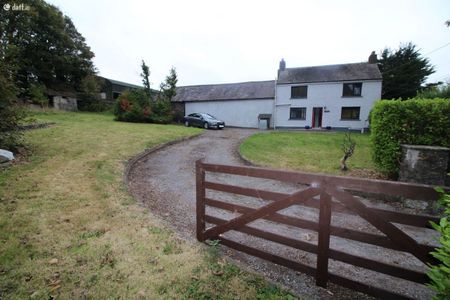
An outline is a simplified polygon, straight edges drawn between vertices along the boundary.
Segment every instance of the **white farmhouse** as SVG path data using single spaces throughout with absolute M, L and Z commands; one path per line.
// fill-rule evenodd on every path
M 191 86 L 177 87 L 177 95 L 174 99 L 174 104 L 180 106 L 186 115 L 196 112 L 208 113 L 224 121 L 229 126 L 256 128 L 263 126 L 277 129 L 322 128 L 338 130 L 343 129 L 360 130 L 368 127 L 368 119 L 369 113 L 375 101 L 381 99 L 382 78 L 376 62 L 376 56 L 373 52 L 368 63 L 359 63 L 293 68 L 286 68 L 286 63 L 282 59 L 278 72 L 277 80 L 273 81 L 246 82 L 242 83 Z

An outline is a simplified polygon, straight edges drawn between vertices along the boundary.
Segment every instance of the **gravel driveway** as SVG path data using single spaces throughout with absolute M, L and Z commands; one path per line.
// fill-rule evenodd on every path
M 257 130 L 228 128 L 220 131 L 208 130 L 201 136 L 164 148 L 141 158 L 131 169 L 128 177 L 130 190 L 133 196 L 149 208 L 151 212 L 165 220 L 167 224 L 189 240 L 195 243 L 195 161 L 202 158 L 207 162 L 223 164 L 244 165 L 237 152 L 240 143 L 249 136 L 257 132 Z M 225 251 L 241 267 L 257 272 L 274 281 L 281 283 L 299 296 L 306 299 L 372 299 L 368 296 L 328 283 L 328 290 L 316 287 L 314 278 L 236 251 Z M 423 286 L 373 272 L 335 261 L 330 261 L 330 271 L 353 278 L 362 278 L 367 282 L 385 288 L 407 294 L 411 297 L 419 299 L 431 299 L 431 293 Z M 374 259 L 424 272 L 424 266 L 410 255 L 392 250 L 380 251 L 381 248 L 333 237 L 330 242 L 331 247 L 354 254 L 367 256 Z M 257 248 L 263 247 L 271 252 L 315 266 L 315 255 L 255 238 L 236 232 L 229 232 L 224 235 Z M 207 174 L 207 180 L 243 186 L 257 187 L 262 189 L 289 193 L 302 188 L 298 185 L 224 174 L 216 175 Z M 276 233 L 292 236 L 313 243 L 317 243 L 317 233 L 272 223 L 268 221 L 259 220 L 249 224 Z M 332 225 L 345 226 L 368 232 L 380 233 L 359 217 L 333 213 Z M 208 191 L 206 196 L 254 207 L 262 206 L 265 200 Z M 298 206 L 293 206 L 280 212 L 289 215 L 293 215 L 314 221 L 318 220 L 316 210 Z M 415 238 L 424 242 L 432 243 L 432 234 L 426 230 L 420 231 L 405 226 L 401 228 Z M 226 219 L 232 218 L 235 214 L 213 209 L 208 207 L 206 213 Z M 372 203 L 372 206 L 387 207 L 382 203 Z

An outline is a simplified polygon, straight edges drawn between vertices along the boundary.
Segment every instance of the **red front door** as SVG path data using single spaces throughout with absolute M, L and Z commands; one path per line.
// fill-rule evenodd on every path
M 322 118 L 323 108 L 321 107 L 315 107 L 314 109 L 313 107 L 312 122 L 312 128 L 321 128 L 322 126 Z

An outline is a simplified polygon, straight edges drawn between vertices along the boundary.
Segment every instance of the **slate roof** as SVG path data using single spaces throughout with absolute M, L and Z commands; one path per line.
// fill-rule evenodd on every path
M 278 84 L 299 83 L 329 82 L 338 81 L 374 80 L 381 80 L 382 78 L 381 74 L 376 64 L 362 63 L 353 63 L 349 64 L 343 64 L 307 67 L 295 68 L 287 68 L 283 71 L 279 71 Z
M 176 95 L 172 101 L 175 102 L 209 101 L 214 100 L 239 100 L 262 99 L 273 99 L 275 96 L 275 81 L 269 81 L 243 82 L 241 83 L 217 84 L 207 85 L 183 86 L 177 88 Z

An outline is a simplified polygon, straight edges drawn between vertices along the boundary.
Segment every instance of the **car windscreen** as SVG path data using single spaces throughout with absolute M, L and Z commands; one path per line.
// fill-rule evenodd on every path
M 206 119 L 216 120 L 218 119 L 213 116 L 208 114 L 202 114 L 202 116 Z

